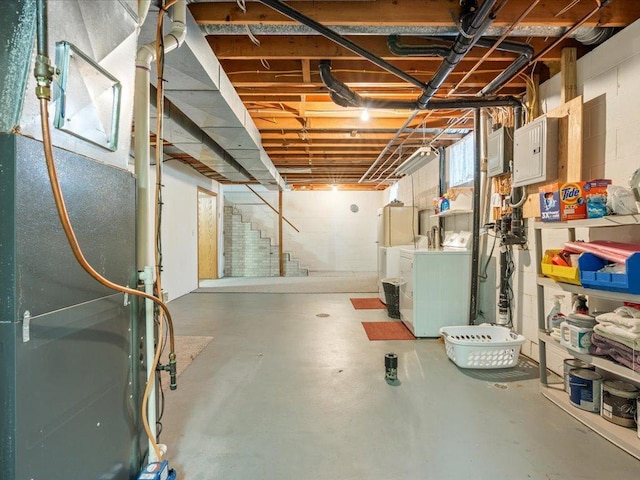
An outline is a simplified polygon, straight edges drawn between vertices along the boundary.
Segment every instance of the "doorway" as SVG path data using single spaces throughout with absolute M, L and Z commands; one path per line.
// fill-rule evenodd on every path
M 214 193 L 203 188 L 199 187 L 198 190 L 198 283 L 202 280 L 218 278 L 217 229 L 217 195 Z

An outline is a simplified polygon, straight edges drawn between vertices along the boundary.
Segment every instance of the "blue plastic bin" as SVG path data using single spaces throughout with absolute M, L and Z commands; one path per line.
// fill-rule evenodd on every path
M 610 262 L 599 257 L 591 253 L 584 253 L 579 257 L 578 262 L 581 282 L 584 287 L 623 293 L 640 294 L 640 252 L 635 252 L 626 260 L 626 274 L 621 274 L 597 272 Z

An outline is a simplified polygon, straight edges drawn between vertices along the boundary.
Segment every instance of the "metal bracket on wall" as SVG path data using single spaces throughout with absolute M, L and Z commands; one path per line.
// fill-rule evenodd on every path
M 26 310 L 23 315 L 23 326 L 22 330 L 23 336 L 23 343 L 29 342 L 30 338 L 30 326 L 31 316 L 30 311 Z

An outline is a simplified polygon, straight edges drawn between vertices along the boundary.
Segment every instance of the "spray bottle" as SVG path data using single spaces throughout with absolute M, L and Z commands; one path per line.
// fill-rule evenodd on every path
M 547 330 L 551 332 L 554 328 L 558 328 L 564 320 L 564 315 L 561 311 L 561 301 L 564 297 L 564 295 L 554 295 L 554 302 L 553 306 L 548 315 L 546 321 Z

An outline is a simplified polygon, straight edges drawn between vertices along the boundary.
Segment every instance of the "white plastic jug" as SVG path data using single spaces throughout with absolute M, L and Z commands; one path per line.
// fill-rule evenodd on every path
M 593 332 L 592 328 L 579 327 L 568 323 L 566 321 L 561 323 L 560 327 L 561 345 L 565 346 L 565 347 L 580 353 L 589 353 L 589 348 L 591 344 L 591 336 Z

